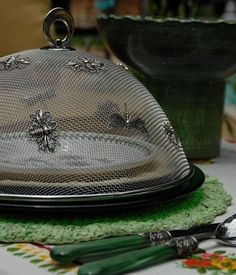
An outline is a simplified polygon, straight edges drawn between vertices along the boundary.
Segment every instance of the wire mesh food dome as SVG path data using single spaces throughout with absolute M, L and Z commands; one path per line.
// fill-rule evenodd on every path
M 28 50 L 0 58 L 0 130 L 0 169 L 1 173 L 0 190 L 0 197 L 35 198 L 95 198 L 107 196 L 118 196 L 124 194 L 140 193 L 170 185 L 182 180 L 190 175 L 192 169 L 187 160 L 180 142 L 164 112 L 146 88 L 122 66 L 88 53 L 75 50 L 66 46 L 69 39 L 73 32 L 73 21 L 69 14 L 61 8 L 56 8 L 49 12 L 44 21 L 44 31 L 49 42 L 49 46 L 41 49 Z M 68 29 L 68 35 L 62 40 L 51 38 L 49 30 L 52 23 L 58 19 L 65 23 Z

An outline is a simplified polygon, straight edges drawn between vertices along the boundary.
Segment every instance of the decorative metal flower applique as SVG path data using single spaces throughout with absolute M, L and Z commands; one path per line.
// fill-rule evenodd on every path
M 31 126 L 28 132 L 32 140 L 33 140 L 38 144 L 39 148 L 39 150 L 45 151 L 54 152 L 57 145 L 58 146 L 59 145 L 58 138 L 58 134 L 56 122 L 53 120 L 50 112 L 43 112 L 42 110 L 38 110 L 34 115 L 33 113 L 30 117 L 31 121 Z
M 82 58 L 76 58 L 76 59 L 68 61 L 67 66 L 75 71 L 83 71 L 87 72 L 96 73 L 102 71 L 105 67 L 104 63 L 103 63 L 100 61 L 94 59 Z
M 17 56 L 12 56 L 7 59 L 7 60 L 0 62 L 0 70 L 11 70 L 19 68 L 19 69 L 25 66 L 30 64 L 30 60 L 31 59 L 22 57 L 19 55 Z
M 121 67 L 127 71 L 129 71 L 128 67 L 126 66 L 122 63 L 117 62 L 115 63 L 116 65 Z
M 112 114 L 110 117 L 110 121 L 108 127 L 111 128 L 119 128 L 128 129 L 132 128 L 137 130 L 145 134 L 148 134 L 148 132 L 146 128 L 145 127 L 145 123 L 140 117 L 132 118 L 132 115 L 128 113 L 127 109 L 127 105 L 125 102 L 125 114 L 123 115 L 116 113 Z
M 169 141 L 175 145 L 175 146 L 179 148 L 181 147 L 181 143 L 175 132 L 173 128 L 169 122 L 164 122 L 162 126 L 163 126 L 163 130 Z

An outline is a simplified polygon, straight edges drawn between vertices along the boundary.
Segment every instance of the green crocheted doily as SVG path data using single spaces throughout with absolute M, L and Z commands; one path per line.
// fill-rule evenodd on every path
M 207 178 L 205 183 L 200 189 L 180 200 L 167 203 L 158 206 L 141 209 L 136 210 L 138 211 L 119 214 L 115 213 L 93 217 L 59 217 L 55 218 L 51 217 L 13 217 L 0 214 L 0 241 L 5 242 L 38 242 L 48 244 L 68 243 L 78 241 L 85 241 L 95 239 L 103 238 L 116 235 L 124 235 L 132 233 L 168 229 L 168 230 L 179 229 L 186 229 L 192 226 L 213 221 L 214 217 L 226 211 L 227 206 L 231 204 L 231 196 L 224 191 L 222 184 L 215 179 L 211 178 Z

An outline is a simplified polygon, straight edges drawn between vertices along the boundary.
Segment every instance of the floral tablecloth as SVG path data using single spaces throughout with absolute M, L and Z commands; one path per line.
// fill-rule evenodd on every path
M 16 243 L 12 244 L 0 244 L 0 274 L 15 274 L 46 274 L 50 273 L 59 274 L 77 274 L 78 268 L 76 265 L 63 266 L 57 263 L 50 258 L 49 253 L 51 247 L 36 244 L 24 243 Z
M 16 243 L 16 244 L 1 245 L 1 261 L 4 261 L 5 268 L 2 272 L 0 267 L 1 274 L 65 274 L 70 275 L 78 273 L 79 268 L 74 265 L 63 266 L 53 261 L 49 255 L 50 248 L 45 246 L 39 246 L 35 244 Z M 216 249 L 211 252 L 203 252 L 193 255 L 186 259 L 173 262 L 171 265 L 175 264 L 175 273 L 180 272 L 180 269 L 190 269 L 199 273 L 215 272 L 213 274 L 232 274 L 236 273 L 236 253 L 223 250 Z

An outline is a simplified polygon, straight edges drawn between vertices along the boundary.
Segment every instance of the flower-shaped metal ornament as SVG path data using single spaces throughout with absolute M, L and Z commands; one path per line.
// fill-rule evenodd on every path
M 170 142 L 174 144 L 177 148 L 180 148 L 181 147 L 181 143 L 175 132 L 173 128 L 169 122 L 164 122 L 162 126 L 163 126 L 163 130 L 166 136 Z
M 21 68 L 25 66 L 30 64 L 30 62 L 29 58 L 22 57 L 19 55 L 15 56 L 12 56 L 7 59 L 7 60 L 0 62 L 0 69 L 1 71 L 5 70 L 9 71 L 14 69 Z
M 105 65 L 100 61 L 94 59 L 82 58 L 76 58 L 76 59 L 68 61 L 67 66 L 68 67 L 75 71 L 83 71 L 88 72 L 95 73 L 99 72 L 103 70 Z
M 34 140 L 38 145 L 40 150 L 47 152 L 54 152 L 56 148 L 59 144 L 58 139 L 57 123 L 53 120 L 50 112 L 43 112 L 42 110 L 38 110 L 35 114 L 30 115 L 31 123 L 32 123 L 30 128 L 28 132 L 31 138 L 31 140 Z
M 115 63 L 116 65 L 121 67 L 127 71 L 129 71 L 128 67 L 123 64 L 124 63 L 117 62 Z

